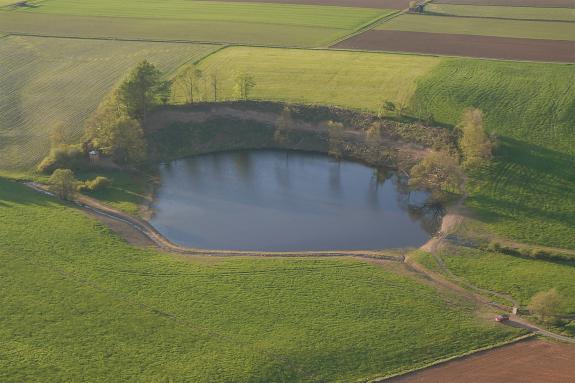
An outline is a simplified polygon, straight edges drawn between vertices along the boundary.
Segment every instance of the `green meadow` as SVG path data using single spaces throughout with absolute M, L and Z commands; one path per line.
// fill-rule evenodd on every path
M 417 79 L 430 72 L 441 62 L 442 58 L 372 53 L 342 52 L 323 50 L 314 51 L 308 50 L 255 48 L 247 47 L 230 47 L 202 60 L 199 67 L 207 73 L 217 71 L 221 82 L 221 97 L 228 99 L 234 98 L 233 87 L 234 76 L 238 73 L 247 72 L 253 75 L 257 84 L 253 92 L 252 98 L 264 100 L 275 100 L 302 103 L 333 105 L 344 107 L 374 111 L 378 109 L 382 101 L 388 99 L 398 103 L 407 103 L 415 91 Z
M 456 34 L 475 35 L 503 37 L 575 41 L 574 24 L 563 22 L 516 20 L 504 20 L 484 18 L 451 17 L 423 15 L 410 15 L 406 14 L 394 18 L 377 26 L 377 30 L 392 30 L 416 32 Z
M 480 17 L 537 20 L 564 21 L 568 21 L 575 22 L 575 9 L 561 8 L 520 7 L 504 6 L 459 5 L 451 4 L 437 4 L 431 3 L 426 6 L 426 12 L 435 13 L 453 16 Z
M 521 331 L 477 319 L 474 306 L 449 293 L 440 291 L 404 271 L 399 264 L 381 265 L 355 259 L 295 259 L 180 257 L 130 247 L 104 227 L 75 210 L 5 179 L 0 179 L 0 277 L 3 287 L 0 302 L 2 309 L 0 379 L 4 382 L 41 381 L 156 381 L 247 382 L 352 381 L 390 374 L 520 335 Z
M 181 40 L 194 41 L 227 42 L 250 44 L 302 46 L 324 46 L 392 12 L 391 10 L 305 5 L 222 2 L 171 0 L 159 2 L 129 0 L 119 1 L 52 0 L 42 3 L 37 7 L 0 12 L 0 31 L 63 36 L 92 37 L 108 37 L 132 39 Z
M 147 59 L 168 73 L 189 60 L 197 59 L 216 50 L 219 46 L 205 45 L 105 41 L 11 36 L 0 40 L 0 65 L 3 69 L 0 74 L 0 166 L 2 170 L 29 169 L 46 155 L 50 148 L 49 131 L 54 126 L 64 127 L 68 141 L 77 140 L 83 133 L 84 121 L 95 109 L 106 94 L 140 61 Z

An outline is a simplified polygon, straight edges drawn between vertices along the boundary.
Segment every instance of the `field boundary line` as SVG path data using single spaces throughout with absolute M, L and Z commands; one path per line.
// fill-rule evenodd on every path
M 485 16 L 458 15 L 450 14 L 445 14 L 427 12 L 422 14 L 418 14 L 418 16 L 432 16 L 443 17 L 460 18 L 483 19 L 495 20 L 516 21 L 523 21 L 546 22 L 550 22 L 554 23 L 558 22 L 563 23 L 575 23 L 575 21 L 569 20 L 536 19 L 526 18 L 522 18 L 518 19 L 518 18 L 507 17 Z
M 366 24 L 362 27 L 361 26 L 356 30 L 329 43 L 326 48 L 328 48 L 339 43 L 366 32 L 373 29 L 378 25 L 396 17 L 405 13 L 405 10 L 397 10 L 397 11 L 381 16 L 370 22 Z
M 446 363 L 457 360 L 466 358 L 470 356 L 484 352 L 486 352 L 520 342 L 525 341 L 537 336 L 535 333 L 530 333 L 522 336 L 476 349 L 465 353 L 456 355 L 433 362 L 420 367 L 390 375 L 361 381 L 365 383 L 383 383 L 391 381 L 396 378 L 406 376 Z

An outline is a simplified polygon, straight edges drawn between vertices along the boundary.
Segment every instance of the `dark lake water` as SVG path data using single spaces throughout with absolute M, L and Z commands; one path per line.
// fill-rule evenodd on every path
M 191 247 L 211 249 L 227 249 L 273 251 L 378 249 L 422 245 L 429 237 L 432 229 L 428 219 L 421 219 L 419 210 L 407 206 L 420 203 L 425 199 L 424 193 L 413 193 L 409 196 L 398 192 L 396 178 L 392 177 L 384 182 L 378 181 L 374 169 L 357 163 L 345 161 L 337 162 L 325 155 L 299 152 L 265 151 L 228 152 L 204 155 L 176 161 L 160 166 L 161 185 L 156 195 L 152 225 L 173 242 Z

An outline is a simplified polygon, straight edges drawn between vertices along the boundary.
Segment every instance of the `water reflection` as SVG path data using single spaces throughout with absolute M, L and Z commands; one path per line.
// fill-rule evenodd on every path
M 417 246 L 425 242 L 437 224 L 437 211 L 425 203 L 426 193 L 410 193 L 405 189 L 406 180 L 388 171 L 378 171 L 360 164 L 344 161 L 335 161 L 324 155 L 297 152 L 271 151 L 266 150 L 217 153 L 176 161 L 160 167 L 162 185 L 158 190 L 154 207 L 156 213 L 151 223 L 172 241 L 188 246 L 215 249 L 232 249 L 278 251 L 348 249 L 370 249 Z

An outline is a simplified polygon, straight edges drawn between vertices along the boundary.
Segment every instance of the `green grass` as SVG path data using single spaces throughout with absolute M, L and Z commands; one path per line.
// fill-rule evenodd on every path
M 505 237 L 529 243 L 569 248 L 575 248 L 575 172 L 573 172 L 575 160 L 575 66 L 504 62 L 463 59 L 450 59 L 444 61 L 427 76 L 419 80 L 416 93 L 411 102 L 413 106 L 432 111 L 437 121 L 455 125 L 465 107 L 478 107 L 486 113 L 486 129 L 498 135 L 500 144 L 496 158 L 489 166 L 472 174 L 470 185 L 470 198 L 468 202 L 478 219 L 493 232 Z
M 4 382 L 41 381 L 127 381 L 276 382 L 350 381 L 392 373 L 517 336 L 520 331 L 477 320 L 472 306 L 405 275 L 371 263 L 350 259 L 296 259 L 177 257 L 133 248 L 125 244 L 100 225 L 78 212 L 13 182 L 0 178 L 0 277 L 3 286 L 0 358 L 0 379 Z
M 401 15 L 379 25 L 376 29 L 383 30 L 392 30 L 433 33 L 459 34 L 536 39 L 563 40 L 575 41 L 575 27 L 572 23 L 543 21 L 505 20 L 473 18 L 420 15 Z
M 298 50 L 240 47 L 229 47 L 203 60 L 200 67 L 207 73 L 217 69 L 221 82 L 221 98 L 230 99 L 234 97 L 233 84 L 236 73 L 247 72 L 253 74 L 257 84 L 253 92 L 252 98 L 259 99 L 331 105 L 376 111 L 382 102 L 387 99 L 397 102 L 407 102 L 415 90 L 415 80 L 431 71 L 442 60 L 441 58 L 368 53 Z
M 92 37 L 105 37 L 224 42 L 302 46 L 326 45 L 393 11 L 391 10 L 303 5 L 196 1 L 170 0 L 160 2 L 129 0 L 121 1 L 51 0 L 38 7 L 0 12 L 0 30 L 26 33 Z
M 426 12 L 438 13 L 447 15 L 458 16 L 485 17 L 501 18 L 520 19 L 540 20 L 563 21 L 575 21 L 575 9 L 561 8 L 547 8 L 525 7 L 499 6 L 463 5 L 439 4 L 435 4 L 431 3 L 426 6 Z
M 95 109 L 105 95 L 140 61 L 146 59 L 156 64 L 164 71 L 169 72 L 188 60 L 197 59 L 215 50 L 218 46 L 204 45 L 101 41 L 11 36 L 0 40 L 0 65 L 4 70 L 0 72 L 0 164 L 2 170 L 31 168 L 49 151 L 49 132 L 52 126 L 62 125 L 71 141 L 82 135 L 84 121 Z
M 575 285 L 573 281 L 575 277 L 575 262 L 554 263 L 542 260 L 525 259 L 498 253 L 486 252 L 479 250 L 459 248 L 442 253 L 441 257 L 451 272 L 478 287 L 498 292 L 509 294 L 519 301 L 522 306 L 528 305 L 531 298 L 539 292 L 555 288 L 565 297 L 568 312 L 575 313 Z M 431 256 L 426 255 L 427 261 L 433 263 Z

